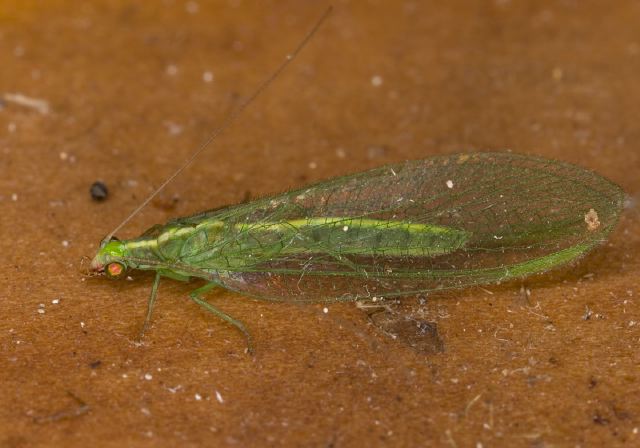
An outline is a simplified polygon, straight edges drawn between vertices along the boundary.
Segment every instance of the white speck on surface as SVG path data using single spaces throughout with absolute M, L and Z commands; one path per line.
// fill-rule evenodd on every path
M 202 400 L 202 396 L 198 393 L 197 392 L 194 396 L 195 400 L 198 401 Z
M 36 311 L 40 314 L 45 314 L 45 310 L 42 308 L 40 308 Z
M 124 379 L 128 378 L 128 375 L 125 373 L 121 375 L 123 379 L 124 377 Z
M 346 224 L 343 228 L 343 231 L 346 232 L 350 229 L 349 228 Z
M 15 202 L 18 200 L 18 195 L 15 193 L 14 192 L 11 196 L 11 200 Z
M 454 185 L 452 180 L 447 180 L 446 182 L 446 186 L 450 189 L 452 189 Z
M 133 277 L 129 276 L 127 276 L 126 279 L 128 281 L 133 281 Z
M 24 107 L 33 109 L 44 115 L 49 113 L 50 109 L 49 103 L 45 100 L 29 97 L 20 93 L 8 93 L 4 95 L 4 100 Z
M 310 169 L 316 169 L 317 167 L 317 163 L 315 162 L 310 162 L 308 166 L 309 166 Z
M 552 77 L 555 81 L 559 81 L 562 80 L 564 73 L 562 69 L 563 68 L 555 67 L 552 71 Z
M 150 410 L 147 408 L 142 408 L 140 409 L 143 414 L 147 416 L 150 416 L 151 414 Z
M 202 78 L 204 82 L 209 83 L 213 82 L 214 78 L 214 76 L 212 72 L 210 71 L 205 71 L 202 76 Z
M 69 243 L 70 244 L 68 240 L 63 240 L 62 242 L 62 246 L 65 247 L 69 247 Z
M 323 309 L 323 313 L 326 314 L 328 314 L 329 310 L 327 307 L 324 307 Z
M 84 330 L 85 326 L 85 323 L 84 322 L 80 322 L 81 329 L 82 327 Z
M 195 1 L 188 1 L 185 6 L 185 10 L 190 14 L 194 14 L 198 13 L 200 8 L 198 3 Z
M 166 67 L 166 73 L 170 76 L 175 76 L 178 72 L 178 68 L 176 65 L 172 64 L 171 64 Z
M 222 396 L 219 391 L 216 390 L 215 393 L 217 401 L 222 404 L 224 403 L 224 400 Z
M 152 380 L 153 378 L 152 374 L 148 373 L 147 372 L 144 376 L 144 379 L 148 381 Z
M 68 153 L 67 153 L 63 151 L 59 153 L 59 156 L 62 161 L 64 161 L 68 159 Z
M 177 123 L 170 121 L 166 121 L 164 124 L 167 129 L 168 133 L 172 136 L 176 136 L 182 133 L 184 128 L 185 127 Z
M 13 133 L 17 131 L 15 130 L 19 128 L 18 127 L 13 121 L 7 125 L 7 131 L 8 131 L 13 134 Z
M 383 78 L 379 75 L 374 75 L 373 77 L 372 75 L 371 82 L 372 86 L 376 87 L 380 87 L 383 83 Z

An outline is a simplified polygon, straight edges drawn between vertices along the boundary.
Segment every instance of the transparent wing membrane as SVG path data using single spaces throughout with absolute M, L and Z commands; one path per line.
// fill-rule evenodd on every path
M 545 271 L 575 259 L 606 239 L 616 222 L 622 207 L 623 193 L 619 187 L 595 173 L 573 165 L 540 158 L 506 153 L 481 153 L 438 157 L 387 166 L 348 176 L 331 179 L 302 189 L 176 220 L 168 225 L 196 228 L 192 234 L 167 252 L 176 263 L 205 278 L 213 278 L 229 289 L 260 298 L 291 301 L 348 300 L 376 297 L 392 297 L 501 281 Z

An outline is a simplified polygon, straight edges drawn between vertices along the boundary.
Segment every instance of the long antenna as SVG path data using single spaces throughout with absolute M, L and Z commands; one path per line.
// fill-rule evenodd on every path
M 277 78 L 298 55 L 313 37 L 317 31 L 330 14 L 333 8 L 330 5 L 316 22 L 314 26 L 300 42 L 293 52 L 287 55 L 284 61 L 266 78 L 262 82 L 249 97 L 230 113 L 220 126 L 213 130 L 203 143 L 191 154 L 187 160 L 150 195 L 111 232 L 103 240 L 101 245 L 111 240 L 115 233 L 119 230 L 144 208 L 148 205 L 151 200 L 181 173 L 186 168 L 223 132 L 235 123 L 244 110 Z

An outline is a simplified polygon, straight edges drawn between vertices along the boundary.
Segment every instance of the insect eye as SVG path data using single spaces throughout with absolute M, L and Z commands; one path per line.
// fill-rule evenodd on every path
M 114 262 L 107 265 L 105 271 L 108 277 L 113 278 L 117 278 L 119 277 L 125 272 L 126 268 L 123 264 L 116 262 Z

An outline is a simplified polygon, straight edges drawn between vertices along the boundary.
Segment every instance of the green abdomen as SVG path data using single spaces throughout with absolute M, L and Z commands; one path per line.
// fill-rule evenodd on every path
M 356 218 L 328 217 L 300 219 L 278 222 L 267 222 L 229 225 L 221 221 L 204 222 L 198 225 L 192 235 L 181 244 L 179 257 L 182 261 L 199 266 L 203 265 L 233 270 L 285 255 L 310 254 L 323 254 L 335 257 L 346 255 L 373 256 L 416 256 L 429 257 L 452 252 L 464 246 L 469 236 L 468 232 L 441 226 L 409 223 L 404 221 L 383 220 Z M 171 241 L 167 239 L 166 248 L 170 248 Z

